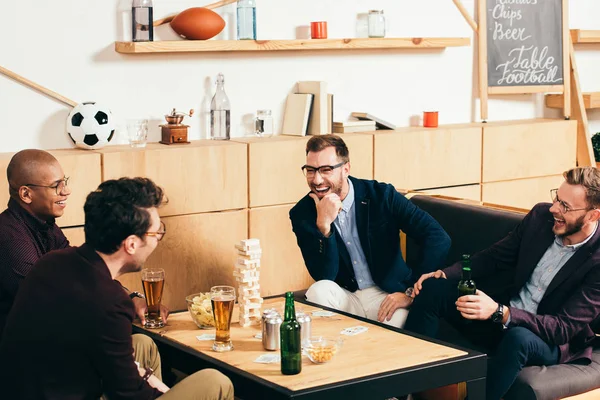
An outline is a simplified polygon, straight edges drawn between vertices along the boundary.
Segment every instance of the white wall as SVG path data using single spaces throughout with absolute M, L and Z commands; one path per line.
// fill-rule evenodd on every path
M 214 78 L 220 71 L 225 75 L 227 92 L 232 105 L 232 137 L 249 134 L 251 118 L 257 109 L 272 109 L 279 131 L 285 99 L 297 80 L 326 80 L 335 96 L 335 120 L 343 120 L 352 111 L 368 111 L 403 126 L 409 125 L 410 118 L 429 108 L 439 108 L 441 124 L 478 120 L 478 106 L 474 76 L 474 46 L 449 48 L 444 51 L 398 51 L 242 53 L 205 53 L 146 55 L 125 55 L 114 52 L 114 40 L 130 39 L 128 14 L 129 0 L 0 0 L 0 65 L 78 102 L 93 100 L 109 105 L 119 122 L 129 118 L 149 117 L 153 120 L 149 140 L 158 142 L 161 117 L 173 107 L 183 110 L 195 109 L 197 113 L 191 120 L 190 139 L 207 138 L 207 113 L 214 88 Z M 357 36 L 357 14 L 375 8 L 384 9 L 388 24 L 388 37 L 449 36 L 474 38 L 471 30 L 450 0 L 258 0 L 258 39 L 294 39 L 298 28 L 314 20 L 328 20 L 330 38 Z M 0 153 L 31 147 L 48 149 L 72 147 L 65 131 L 66 118 L 71 108 L 0 75 Z M 560 117 L 558 112 L 544 109 L 542 95 L 494 96 L 489 104 L 489 121 L 547 116 Z M 577 47 L 577 59 L 584 91 L 600 91 L 600 46 Z M 578 0 L 571 3 L 570 18 L 572 28 L 599 29 L 600 0 Z M 212 1 L 154 0 L 155 18 Z M 219 10 L 229 24 L 219 38 L 235 38 L 235 7 L 231 5 Z M 167 24 L 155 30 L 155 40 L 174 39 L 174 35 Z M 600 111 L 589 113 L 592 133 L 600 130 Z M 462 0 L 469 11 L 474 9 L 474 0 Z M 122 132 L 116 142 L 125 143 Z

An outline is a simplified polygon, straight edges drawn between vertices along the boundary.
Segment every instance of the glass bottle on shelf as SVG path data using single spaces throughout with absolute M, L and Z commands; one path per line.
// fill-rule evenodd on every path
M 132 41 L 136 42 L 153 41 L 153 7 L 152 0 L 133 0 L 132 5 Z
M 229 100 L 224 89 L 224 77 L 222 73 L 219 73 L 217 77 L 216 86 L 217 86 L 215 94 L 212 99 L 210 109 L 210 138 L 216 140 L 230 140 L 230 113 L 231 108 Z
M 287 292 L 285 298 L 284 320 L 280 327 L 280 348 L 281 370 L 282 374 L 287 375 L 292 375 L 300 373 L 302 369 L 301 338 L 301 329 L 300 325 L 296 319 L 294 300 L 292 292 Z
M 383 10 L 369 10 L 368 19 L 368 36 L 371 38 L 381 38 L 385 37 L 385 18 Z
M 237 32 L 238 40 L 256 40 L 257 36 L 256 21 L 256 4 L 255 0 L 237 0 Z

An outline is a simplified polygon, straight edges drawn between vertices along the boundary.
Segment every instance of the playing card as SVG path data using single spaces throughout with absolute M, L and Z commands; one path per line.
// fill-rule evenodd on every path
M 316 311 L 312 312 L 312 316 L 317 317 L 330 317 L 336 315 L 335 313 L 328 311 L 322 310 L 320 311 Z
M 215 340 L 215 333 L 211 333 L 213 334 L 204 334 L 197 336 L 196 335 L 197 340 L 202 341 L 206 341 Z
M 356 327 L 351 327 L 343 329 L 340 333 L 340 334 L 350 336 L 358 335 L 359 334 L 367 331 L 368 329 L 367 327 L 361 326 L 354 326 Z
M 264 363 L 266 364 L 271 363 L 275 363 L 280 362 L 280 355 L 274 354 L 264 354 L 255 359 L 254 362 L 259 363 Z

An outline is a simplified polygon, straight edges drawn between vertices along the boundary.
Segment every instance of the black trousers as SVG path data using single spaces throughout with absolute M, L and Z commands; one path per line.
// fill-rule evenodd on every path
M 405 326 L 407 330 L 433 338 L 437 337 L 440 319 L 444 319 L 458 331 L 465 339 L 476 347 L 485 349 L 492 357 L 488 359 L 488 370 L 486 382 L 486 398 L 490 400 L 500 399 L 510 388 L 521 370 L 527 365 L 556 365 L 560 357 L 558 346 L 548 344 L 532 332 L 525 328 L 519 327 L 504 329 L 502 325 L 489 321 L 479 321 L 465 320 L 458 311 L 455 304 L 458 297 L 457 281 L 430 278 L 424 282 L 423 289 L 412 304 Z

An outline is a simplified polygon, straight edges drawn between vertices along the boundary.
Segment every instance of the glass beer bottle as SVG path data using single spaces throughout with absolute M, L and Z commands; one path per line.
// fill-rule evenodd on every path
M 458 284 L 458 297 L 469 295 L 474 295 L 476 292 L 476 287 L 475 283 L 472 279 L 471 274 L 471 266 L 470 255 L 466 254 L 462 256 L 462 277 Z
M 286 296 L 284 320 L 280 328 L 280 338 L 281 372 L 285 375 L 292 375 L 300 373 L 302 368 L 301 345 L 301 335 L 300 324 L 296 321 L 296 316 L 293 296 L 293 292 L 287 292 Z

